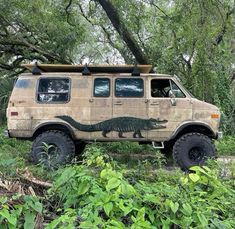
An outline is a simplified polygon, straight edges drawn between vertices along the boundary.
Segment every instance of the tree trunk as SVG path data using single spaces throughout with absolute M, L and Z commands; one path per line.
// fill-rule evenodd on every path
M 97 0 L 102 7 L 103 9 L 106 13 L 112 24 L 121 37 L 125 42 L 127 46 L 130 50 L 134 56 L 136 60 L 139 64 L 149 64 L 149 61 L 147 57 L 143 51 L 134 37 L 123 22 L 118 14 L 117 10 L 115 8 L 109 0 Z

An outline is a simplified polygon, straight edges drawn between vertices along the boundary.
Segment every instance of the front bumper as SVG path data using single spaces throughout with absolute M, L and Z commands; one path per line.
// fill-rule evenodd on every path
M 222 131 L 218 131 L 217 134 L 217 139 L 219 139 L 223 138 L 223 132 Z

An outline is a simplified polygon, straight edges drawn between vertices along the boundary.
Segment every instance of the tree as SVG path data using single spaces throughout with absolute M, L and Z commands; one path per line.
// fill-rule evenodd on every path
M 177 74 L 189 90 L 199 98 L 218 105 L 226 115 L 227 123 L 231 123 L 230 117 L 234 111 L 231 81 L 234 71 L 233 67 L 234 57 L 232 52 L 234 44 L 234 4 L 232 0 L 226 0 L 222 1 L 214 0 L 207 1 L 201 0 L 196 1 L 180 0 L 173 1 L 169 0 L 131 0 L 127 1 L 115 0 L 45 0 L 25 1 L 13 0 L 8 2 L 0 0 L 0 64 L 1 74 L 8 77 L 16 75 L 24 70 L 19 65 L 24 62 L 37 61 L 48 63 L 128 63 L 153 64 L 159 73 L 166 73 Z
M 37 0 L 33 1 L 21 1 L 15 0 L 9 1 L 1 0 L 0 3 L 1 10 L 0 11 L 0 24 L 1 28 L 0 39 L 0 68 L 11 72 L 10 75 L 16 75 L 20 72 L 25 70 L 20 67 L 21 63 L 29 61 L 35 61 L 55 63 L 72 63 L 74 51 L 78 45 L 85 41 L 85 28 L 80 24 L 76 24 L 76 27 L 72 26 L 66 22 L 66 12 L 58 6 L 54 1 Z

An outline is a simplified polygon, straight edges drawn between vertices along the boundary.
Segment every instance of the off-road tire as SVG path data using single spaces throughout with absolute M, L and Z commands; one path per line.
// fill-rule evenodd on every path
M 74 143 L 70 137 L 65 133 L 61 131 L 55 130 L 49 130 L 37 136 L 32 146 L 31 157 L 32 155 L 32 161 L 36 164 L 40 164 L 41 162 L 42 156 L 41 152 L 43 151 L 43 147 L 45 147 L 44 143 L 48 145 L 52 144 L 56 146 L 60 151 L 58 156 L 56 159 L 56 167 L 69 163 L 74 158 L 75 154 L 75 147 Z M 46 164 L 45 162 L 44 165 Z
M 183 171 L 187 171 L 191 167 L 197 165 L 203 165 L 208 158 L 212 158 L 216 156 L 216 152 L 215 147 L 210 138 L 202 134 L 198 133 L 189 133 L 182 136 L 178 139 L 174 145 L 173 150 L 173 156 L 174 160 L 179 166 Z M 194 157 L 199 157 L 195 159 L 196 158 Z M 195 155 L 196 152 L 196 156 Z

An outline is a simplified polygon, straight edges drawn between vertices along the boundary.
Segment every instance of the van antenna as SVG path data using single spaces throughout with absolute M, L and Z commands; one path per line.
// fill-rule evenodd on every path
M 35 62 L 35 65 L 32 70 L 32 74 L 35 75 L 41 75 L 41 71 L 39 67 L 38 66 L 37 62 Z
M 140 71 L 138 67 L 137 68 L 137 64 L 136 63 L 132 72 L 132 76 L 140 76 Z
M 91 73 L 89 69 L 88 70 L 88 66 L 86 63 L 85 66 L 82 72 L 83 75 L 91 75 Z

